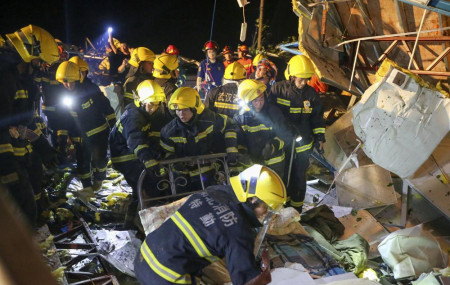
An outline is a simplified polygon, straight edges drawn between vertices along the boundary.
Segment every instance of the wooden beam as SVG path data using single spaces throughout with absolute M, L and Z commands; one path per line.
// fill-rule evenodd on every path
M 424 70 L 428 71 L 432 69 L 445 57 L 449 54 L 450 54 L 450 47 L 447 47 L 432 63 Z
M 381 61 L 383 61 L 392 50 L 398 45 L 399 41 L 400 40 L 396 40 L 391 43 L 391 44 L 383 53 L 377 60 L 373 65 L 374 66 L 378 65 Z

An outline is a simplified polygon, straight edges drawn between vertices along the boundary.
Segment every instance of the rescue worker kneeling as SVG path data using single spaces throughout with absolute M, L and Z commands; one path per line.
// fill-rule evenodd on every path
M 215 113 L 204 106 L 197 91 L 189 87 L 181 87 L 174 92 L 169 103 L 169 108 L 175 111 L 176 117 L 161 130 L 161 145 L 166 153 L 168 158 L 177 158 L 227 152 L 229 159 L 235 160 L 238 153 L 235 126 L 234 122 L 225 115 Z M 175 167 L 176 174 L 185 178 L 187 183 L 179 183 L 177 189 L 184 191 L 202 190 L 201 178 L 205 187 L 214 184 L 214 165 L 209 164 L 203 164 L 199 171 L 197 165 L 185 167 L 186 165 L 178 163 Z M 186 184 L 184 188 L 181 184 Z
M 263 264 L 262 271 L 255 260 L 254 251 L 255 238 L 252 229 L 261 226 L 257 218 L 263 216 L 269 211 L 278 211 L 287 200 L 286 189 L 280 177 L 272 170 L 261 165 L 255 165 L 235 176 L 230 178 L 231 185 L 220 185 L 208 187 L 205 192 L 194 194 L 187 200 L 181 208 L 156 230 L 147 235 L 136 258 L 135 265 L 136 276 L 141 284 L 196 284 L 195 278 L 201 274 L 201 270 L 211 263 L 225 257 L 232 284 L 268 284 L 271 280 L 269 264 Z
M 239 148 L 241 152 L 247 152 L 250 158 L 253 163 L 259 163 L 270 167 L 276 171 L 282 178 L 283 177 L 285 165 L 284 139 L 289 138 L 289 133 L 287 129 L 285 119 L 278 107 L 268 102 L 266 97 L 267 93 L 265 84 L 255 79 L 247 79 L 240 84 L 238 90 L 238 95 L 242 104 L 243 112 L 235 115 L 234 119 L 239 127 L 237 130 L 239 141 Z
M 82 137 L 82 142 L 86 144 L 84 148 L 88 151 L 88 155 L 84 156 L 83 161 L 77 161 L 79 176 L 85 190 L 86 196 L 93 196 L 92 190 L 97 190 L 101 188 L 102 182 L 106 176 L 108 138 L 110 126 L 113 126 L 116 120 L 114 112 L 108 100 L 94 83 L 86 82 L 82 82 L 81 72 L 79 67 L 76 63 L 69 61 L 65 61 L 59 65 L 56 74 L 56 80 L 62 83 L 67 90 L 67 94 L 62 94 L 61 99 L 67 108 L 67 111 L 71 114 Z M 92 177 L 94 181 L 94 186 L 92 183 Z M 91 169 L 93 173 L 91 178 Z
M 166 98 L 162 87 L 152 80 L 145 80 L 138 85 L 137 90 L 137 98 L 134 104 L 127 105 L 125 110 L 120 119 L 113 128 L 109 136 L 109 140 L 111 159 L 114 168 L 123 174 L 127 182 L 133 189 L 132 203 L 129 205 L 125 223 L 125 227 L 131 226 L 137 211 L 137 200 L 138 196 L 137 189 L 137 183 L 140 175 L 144 168 L 148 170 L 146 180 L 143 184 L 153 189 L 145 194 L 151 197 L 158 197 L 157 183 L 158 179 L 154 171 L 159 171 L 158 161 L 161 157 L 162 152 L 159 145 L 160 135 L 161 128 L 171 120 L 170 115 L 166 115 L 165 100 Z

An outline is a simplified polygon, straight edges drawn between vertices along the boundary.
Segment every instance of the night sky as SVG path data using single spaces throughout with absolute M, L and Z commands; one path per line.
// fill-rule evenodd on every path
M 42 27 L 50 32 L 56 38 L 68 43 L 84 47 L 84 38 L 89 37 L 94 44 L 104 35 L 108 26 L 114 27 L 113 36 L 134 46 L 147 46 L 156 53 L 160 52 L 169 44 L 173 44 L 178 47 L 182 55 L 197 59 L 204 57 L 201 51 L 203 45 L 209 38 L 214 0 L 172 1 L 167 0 L 153 1 L 108 1 L 62 0 L 58 1 L 42 0 L 31 1 L 3 0 L 0 5 L 0 31 L 2 35 L 9 33 L 29 24 L 34 24 Z M 269 25 L 268 43 L 276 44 L 286 39 L 290 36 L 297 36 L 297 27 L 298 19 L 292 11 L 291 0 L 265 0 L 264 23 Z M 239 42 L 240 28 L 243 17 L 242 10 L 238 5 L 236 0 L 217 0 L 213 36 L 221 48 L 225 45 L 231 45 L 235 50 Z M 259 0 L 254 0 L 245 7 L 246 17 L 248 25 L 246 44 L 251 46 L 255 32 L 255 25 L 259 12 Z

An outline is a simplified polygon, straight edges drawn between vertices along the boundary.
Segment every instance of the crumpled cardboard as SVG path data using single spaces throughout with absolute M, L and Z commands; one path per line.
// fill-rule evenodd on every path
M 390 234 L 379 244 L 378 249 L 384 261 L 393 271 L 395 280 L 410 277 L 418 278 L 420 274 L 431 272 L 433 268 L 444 268 L 447 264 L 447 255 L 441 249 L 439 244 L 430 234 L 423 230 L 422 224 L 417 226 L 396 231 Z

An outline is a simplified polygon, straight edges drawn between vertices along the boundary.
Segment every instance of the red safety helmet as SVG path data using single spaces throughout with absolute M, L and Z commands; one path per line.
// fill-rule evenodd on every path
M 276 65 L 272 62 L 266 59 L 263 59 L 258 62 L 258 68 L 259 66 L 263 66 L 266 68 L 270 75 L 269 78 L 271 79 L 275 79 L 277 76 L 277 70 Z
M 167 54 L 174 55 L 179 55 L 179 50 L 173 45 L 169 45 L 166 49 L 165 51 Z
M 225 55 L 226 54 L 232 54 L 232 51 L 230 47 L 229 46 L 225 46 L 223 49 L 222 53 Z
M 212 49 L 218 50 L 219 48 L 218 44 L 214 41 L 207 41 L 204 45 L 203 51 L 206 51 Z
M 247 53 L 249 52 L 248 47 L 245 45 L 240 45 L 238 48 L 239 51 Z

